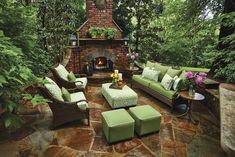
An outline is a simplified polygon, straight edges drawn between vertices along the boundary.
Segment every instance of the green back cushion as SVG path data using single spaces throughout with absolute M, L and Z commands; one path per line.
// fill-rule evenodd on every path
M 62 99 L 62 94 L 60 89 L 58 85 L 51 79 L 47 77 L 45 77 L 46 83 L 44 85 L 45 87 L 50 93 L 53 97 L 61 101 L 64 101 L 63 97 Z
M 186 75 L 185 77 L 186 72 L 187 71 L 183 70 L 179 77 L 180 78 L 182 79 L 181 84 L 180 82 L 179 88 L 183 89 L 187 87 L 186 82 Z
M 70 94 L 67 89 L 66 90 L 63 86 L 61 89 L 63 99 L 65 100 L 63 101 L 70 102 L 71 102 L 71 98 Z
M 67 76 L 69 81 L 75 81 L 76 79 L 76 77 L 72 71 L 67 75 L 69 76 Z
M 68 72 L 63 65 L 59 64 L 55 69 L 60 77 L 63 78 L 63 79 L 68 81 L 68 77 L 67 79 L 69 73 Z
M 153 68 L 154 68 L 154 64 L 155 65 L 153 62 L 149 61 L 147 61 L 146 66 L 146 67 Z
M 159 64 L 155 64 L 155 70 L 160 71 L 159 77 L 159 81 L 161 81 L 169 68 L 169 66 L 164 66 Z
M 166 90 L 170 90 L 172 88 L 174 81 L 174 79 L 172 77 L 167 74 L 166 73 L 161 82 L 161 84 Z
M 176 75 L 177 77 L 181 72 L 181 70 L 173 69 L 171 66 L 167 71 L 166 73 L 172 77 L 173 79 Z
M 187 71 L 183 70 L 179 77 L 179 78 L 184 79 L 186 79 L 186 75 L 185 77 L 186 74 L 186 72 Z

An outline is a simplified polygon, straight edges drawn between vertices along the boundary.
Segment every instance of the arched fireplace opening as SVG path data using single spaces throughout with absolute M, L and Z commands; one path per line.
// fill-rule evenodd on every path
M 99 57 L 97 57 L 92 60 L 93 69 L 96 70 L 104 71 L 113 70 L 113 62 L 109 59 L 107 57 L 101 56 Z

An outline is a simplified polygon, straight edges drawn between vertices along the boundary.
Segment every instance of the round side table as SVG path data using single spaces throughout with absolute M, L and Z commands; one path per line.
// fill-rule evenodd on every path
M 193 96 L 189 96 L 188 91 L 183 91 L 179 93 L 181 94 L 180 95 L 184 100 L 185 98 L 188 102 L 187 108 L 185 112 L 185 113 L 182 114 L 177 116 L 178 117 L 186 116 L 187 115 L 189 116 L 189 120 L 192 121 L 193 125 L 194 124 L 198 123 L 193 119 L 192 114 L 192 108 L 193 102 L 197 101 L 201 101 L 205 99 L 205 96 L 199 93 L 195 93 L 195 95 Z

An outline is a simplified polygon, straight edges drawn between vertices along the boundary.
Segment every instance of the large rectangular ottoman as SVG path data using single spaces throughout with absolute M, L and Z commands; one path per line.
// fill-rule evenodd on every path
M 146 134 L 154 132 L 159 131 L 160 127 L 161 119 L 161 114 L 150 106 L 148 105 L 145 105 L 141 106 L 133 107 L 129 108 L 129 112 L 132 117 L 134 118 L 135 122 L 135 129 L 136 133 L 140 136 Z
M 109 111 L 103 112 L 101 113 L 102 119 L 102 128 L 105 136 L 109 144 L 110 143 L 111 143 L 127 139 L 131 139 L 134 135 L 134 120 L 129 114 L 126 110 L 122 109 L 118 109 L 116 110 Z
M 137 93 L 136 93 L 130 88 L 126 85 L 121 90 L 119 89 L 113 89 L 108 87 L 112 84 L 110 83 L 104 83 L 106 84 L 102 84 L 102 93 L 105 98 L 108 102 L 112 109 L 113 108 L 119 108 L 123 107 L 136 106 L 138 97 Z

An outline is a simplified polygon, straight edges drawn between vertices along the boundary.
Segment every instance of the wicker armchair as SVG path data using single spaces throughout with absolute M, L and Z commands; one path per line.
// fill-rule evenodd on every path
M 77 105 L 77 103 L 82 102 L 87 102 L 88 104 L 87 100 L 81 100 L 74 102 L 69 102 L 61 101 L 57 99 L 42 85 L 39 85 L 37 86 L 41 93 L 46 99 L 50 100 L 50 102 L 48 103 L 51 110 L 52 110 L 53 116 L 53 129 L 63 124 L 74 121 L 83 119 L 87 119 L 88 121 L 88 126 L 90 125 L 89 112 L 89 108 L 85 108 L 87 109 L 85 110 L 80 109 Z M 69 92 L 78 92 L 81 90 L 77 88 L 74 89 L 70 89 Z
M 75 75 L 77 79 L 74 81 L 70 81 L 65 79 L 60 76 L 56 69 L 60 64 L 57 64 L 53 66 L 52 65 L 51 69 L 50 69 L 53 75 L 54 79 L 58 85 L 58 86 L 63 87 L 67 89 L 76 88 L 83 88 L 85 93 L 86 90 L 87 92 L 87 75 L 85 74 L 75 74 Z M 64 69 L 67 71 L 65 68 Z

